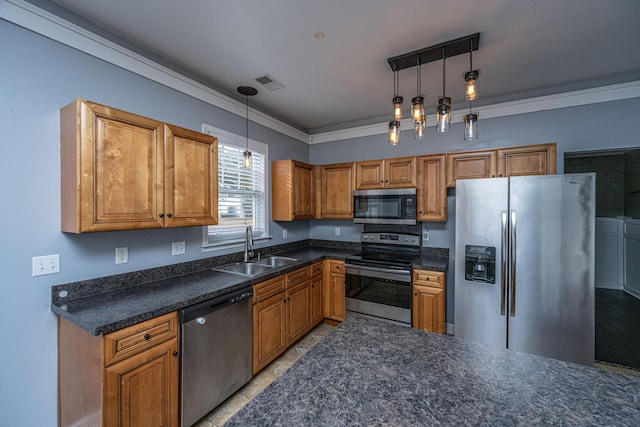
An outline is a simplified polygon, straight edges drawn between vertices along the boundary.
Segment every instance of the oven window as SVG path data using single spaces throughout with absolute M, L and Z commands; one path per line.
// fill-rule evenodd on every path
M 376 278 L 358 275 L 346 275 L 346 296 L 350 298 L 403 308 L 409 309 L 411 302 L 411 293 L 410 284 L 387 279 Z

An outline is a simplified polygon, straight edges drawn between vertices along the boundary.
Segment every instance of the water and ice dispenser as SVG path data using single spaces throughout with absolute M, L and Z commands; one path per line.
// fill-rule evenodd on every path
M 485 246 L 465 245 L 465 279 L 468 281 L 473 281 L 491 284 L 495 284 L 495 263 L 496 249 L 495 247 Z

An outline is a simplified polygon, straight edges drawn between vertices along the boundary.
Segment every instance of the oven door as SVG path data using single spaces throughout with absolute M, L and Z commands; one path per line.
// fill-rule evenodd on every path
M 409 324 L 411 323 L 411 275 L 409 270 L 399 270 L 350 264 L 346 263 L 345 268 L 346 310 Z

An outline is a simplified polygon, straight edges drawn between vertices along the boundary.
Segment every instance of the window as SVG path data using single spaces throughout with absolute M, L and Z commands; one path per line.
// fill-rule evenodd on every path
M 243 153 L 246 148 L 246 138 L 203 124 L 203 132 L 218 137 L 218 225 L 205 227 L 204 238 L 204 248 L 236 246 L 239 242 L 244 242 L 246 226 L 252 226 L 254 240 L 269 238 L 267 217 L 268 205 L 266 173 L 266 167 L 268 160 L 268 148 L 266 144 L 250 140 L 249 148 L 252 153 L 252 166 L 249 170 L 243 167 Z

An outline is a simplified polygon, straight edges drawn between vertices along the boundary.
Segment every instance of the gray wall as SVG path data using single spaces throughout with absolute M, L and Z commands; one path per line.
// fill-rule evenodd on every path
M 0 354 L 0 426 L 55 426 L 57 422 L 57 367 L 56 318 L 50 310 L 50 287 L 54 285 L 203 258 L 214 254 L 201 251 L 202 227 L 98 233 L 76 235 L 60 233 L 60 190 L 59 109 L 77 98 L 86 99 L 198 131 L 206 123 L 241 135 L 245 134 L 245 119 L 229 113 L 26 30 L 0 19 L 0 135 L 3 153 L 0 157 L 0 192 L 3 201 L 0 216 L 2 231 L 0 286 L 4 298 L 2 340 L 8 348 Z M 252 123 L 250 130 L 251 137 L 269 144 L 270 159 L 291 158 L 308 161 L 308 145 Z M 61 273 L 52 275 L 31 277 L 31 256 L 61 254 Z M 309 239 L 309 222 L 303 221 L 288 225 L 288 241 Z M 129 246 L 129 263 L 114 265 L 115 247 Z M 186 241 L 186 255 L 171 256 L 171 241 Z M 268 244 L 283 243 L 280 224 L 271 223 L 272 240 Z
M 0 158 L 0 191 L 3 201 L 0 217 L 2 231 L 0 287 L 5 298 L 1 338 L 9 348 L 0 355 L 0 425 L 57 426 L 57 367 L 56 318 L 50 310 L 50 287 L 54 285 L 197 259 L 212 255 L 200 251 L 201 228 L 190 228 L 99 233 L 76 236 L 60 232 L 59 109 L 76 98 L 83 98 L 195 130 L 205 123 L 244 135 L 244 119 L 11 24 L 0 19 L 0 82 L 0 139 L 4 153 Z M 268 144 L 271 159 L 292 158 L 317 164 L 539 143 L 558 141 L 558 159 L 567 151 L 623 147 L 634 142 L 634 113 L 640 110 L 640 99 L 588 106 L 480 121 L 480 141 L 472 144 L 462 142 L 462 125 L 454 125 L 448 134 L 436 135 L 430 127 L 426 141 L 414 142 L 408 132 L 404 132 L 402 146 L 388 147 L 385 135 L 309 146 L 262 127 L 251 125 L 251 136 Z M 349 221 L 301 221 L 292 223 L 271 223 L 272 244 L 282 243 L 282 228 L 288 228 L 288 241 L 316 238 L 357 241 L 360 229 Z M 446 223 L 425 225 L 431 230 L 429 245 L 453 248 L 453 191 L 448 198 L 450 220 Z M 31 256 L 54 254 L 61 255 L 61 274 L 31 277 Z M 129 246 L 129 264 L 114 265 L 114 247 Z M 170 255 L 171 241 L 186 240 L 186 255 L 174 257 Z M 614 120 L 618 125 L 613 129 L 600 125 Z M 342 228 L 340 238 L 335 237 L 335 226 Z M 447 318 L 453 312 L 448 298 Z M 448 293 L 452 297 L 452 288 L 448 279 Z

